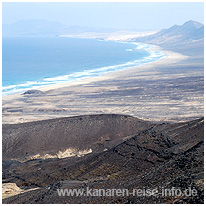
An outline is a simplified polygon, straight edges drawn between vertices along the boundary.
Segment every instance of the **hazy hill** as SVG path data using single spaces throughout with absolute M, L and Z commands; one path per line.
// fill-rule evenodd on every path
M 2 34 L 5 35 L 50 35 L 55 36 L 53 35 L 72 34 L 81 34 L 87 32 L 113 32 L 117 30 L 113 29 L 96 28 L 88 27 L 84 27 L 75 25 L 69 26 L 62 24 L 58 22 L 49 22 L 51 21 L 32 19 L 34 20 L 23 20 L 9 25 L 5 24 L 2 25 Z
M 156 33 L 155 34 L 140 38 L 133 39 L 133 40 L 138 41 L 144 42 L 152 44 L 167 46 L 172 46 L 185 43 L 192 42 L 196 40 L 202 40 L 204 37 L 204 25 L 195 21 L 194 21 L 191 20 L 186 22 L 182 25 L 181 26 L 175 25 L 167 29 L 164 29 Z
M 161 46 L 164 50 L 174 51 L 175 52 L 182 53 L 183 55 L 190 56 L 195 62 L 200 63 L 200 61 L 203 66 L 204 56 L 204 25 L 195 21 L 190 20 L 186 22 L 182 25 L 175 25 L 167 29 L 164 29 L 154 34 L 150 35 L 144 37 L 134 38 L 131 40 L 134 41 L 141 42 L 149 44 Z
M 2 31 L 3 35 L 50 35 L 52 34 L 57 35 L 61 30 L 65 28 L 65 25 L 61 24 L 57 22 L 50 22 L 43 20 L 23 20 L 9 25 L 3 24 L 3 28 Z

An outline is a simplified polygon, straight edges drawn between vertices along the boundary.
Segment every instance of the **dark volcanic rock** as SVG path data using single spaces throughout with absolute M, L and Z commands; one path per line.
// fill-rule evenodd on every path
M 164 124 L 152 125 L 144 130 L 128 138 L 123 142 L 106 151 L 98 153 L 93 153 L 80 157 L 74 157 L 59 159 L 34 160 L 21 163 L 4 163 L 3 174 L 3 182 L 14 182 L 19 186 L 41 187 L 40 189 L 8 198 L 3 201 L 5 203 L 79 203 L 175 203 L 204 203 L 204 172 L 203 168 L 204 160 L 204 148 L 203 144 L 204 136 L 204 120 L 202 118 L 194 121 L 174 124 Z M 59 197 L 57 193 L 57 189 L 62 188 L 67 188 L 86 189 L 86 187 L 93 189 L 104 189 L 121 188 L 130 190 L 134 189 L 143 188 L 157 189 L 161 191 L 164 188 L 178 188 L 183 191 L 189 188 L 197 190 L 197 196 L 149 196 L 137 197 L 130 194 L 129 196 L 97 197 L 91 196 L 71 196 Z
M 45 93 L 39 90 L 27 90 L 27 91 L 22 94 L 25 95 L 36 95 L 43 94 Z
M 66 149 L 83 150 L 88 150 L 90 149 L 94 152 L 100 152 L 106 149 L 108 149 L 124 141 L 124 138 L 130 135 L 133 135 L 138 132 L 150 127 L 155 124 L 129 116 L 123 115 L 107 114 L 109 115 L 93 115 L 64 118 L 32 122 L 28 123 L 3 125 L 3 160 L 10 160 L 12 159 L 24 161 L 30 159 L 32 156 L 48 154 L 53 155 L 59 152 L 65 151 Z

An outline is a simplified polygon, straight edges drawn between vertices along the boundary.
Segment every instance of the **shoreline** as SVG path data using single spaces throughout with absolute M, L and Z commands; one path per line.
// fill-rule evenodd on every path
M 85 84 L 89 83 L 96 82 L 109 79 L 110 78 L 120 78 L 125 74 L 127 75 L 134 72 L 134 70 L 141 71 L 146 69 L 150 69 L 155 66 L 159 64 L 170 63 L 174 61 L 174 59 L 178 60 L 179 61 L 186 60 L 188 57 L 179 53 L 169 51 L 165 51 L 160 48 L 160 47 L 153 45 L 150 46 L 155 47 L 155 50 L 161 51 L 165 53 L 167 56 L 155 61 L 147 63 L 145 63 L 139 66 L 130 67 L 122 70 L 110 72 L 103 75 L 98 76 L 75 81 L 76 82 L 62 83 L 53 85 L 49 85 L 41 88 L 39 89 L 43 91 L 48 91 L 48 90 L 60 88 L 69 86 Z M 152 48 L 149 50 L 153 50 Z
M 84 79 L 77 80 L 72 82 L 64 83 L 57 83 L 55 84 L 47 85 L 34 89 L 33 88 L 27 89 L 22 92 L 15 93 L 13 94 L 9 94 L 2 97 L 4 99 L 18 95 L 20 95 L 29 90 L 34 90 L 47 91 L 55 89 L 57 89 L 65 87 L 80 85 L 99 81 L 106 80 L 109 78 L 115 78 L 120 77 L 124 74 L 129 74 L 138 69 L 141 71 L 146 69 L 150 69 L 158 64 L 171 63 L 175 61 L 179 61 L 186 60 L 188 57 L 179 53 L 174 52 L 170 51 L 166 51 L 159 47 L 159 46 L 147 44 L 148 45 L 152 47 L 147 50 L 150 51 L 160 51 L 167 55 L 166 56 L 152 62 L 144 63 L 143 64 L 138 66 L 134 66 L 120 70 L 116 71 L 112 71 L 102 75 L 93 77 L 89 77 Z
M 21 93 L 4 96 L 2 97 L 3 106 L 2 119 L 4 124 L 9 124 L 20 123 L 64 117 L 69 117 L 81 115 L 102 114 L 111 113 L 129 115 L 145 120 L 158 122 L 163 121 L 167 121 L 172 122 L 177 121 L 185 121 L 203 116 L 202 96 L 197 93 L 191 93 L 187 90 L 185 94 L 184 88 L 180 87 L 181 91 L 176 91 L 170 94 L 164 88 L 161 84 L 165 85 L 164 81 L 168 79 L 172 82 L 169 84 L 176 84 L 176 79 L 180 79 L 185 78 L 185 82 L 189 82 L 186 78 L 192 78 L 199 73 L 190 71 L 186 75 L 184 72 L 168 74 L 159 70 L 164 69 L 173 71 L 173 68 L 184 67 L 186 63 L 190 66 L 190 58 L 179 53 L 164 50 L 158 46 L 154 46 L 150 49 L 160 50 L 168 56 L 158 61 L 127 69 L 108 73 L 102 76 L 94 77 L 75 82 L 51 85 L 37 89 L 43 94 L 30 94 L 24 95 Z M 194 104 L 197 108 L 191 110 L 190 104 Z M 180 99 L 174 99 L 180 95 Z M 198 80 L 195 84 L 199 84 Z
M 5 98 L 23 94 L 25 92 L 31 90 L 35 90 L 46 91 L 60 88 L 70 86 L 85 84 L 95 82 L 101 80 L 105 80 L 109 78 L 120 77 L 119 73 L 128 73 L 133 72 L 134 68 L 136 70 L 138 70 L 138 68 L 142 70 L 147 69 L 149 69 L 154 66 L 153 64 L 157 65 L 156 64 L 156 63 L 161 62 L 165 60 L 166 63 L 172 63 L 170 62 L 174 59 L 179 61 L 187 59 L 188 57 L 179 53 L 168 51 L 166 51 L 162 49 L 158 46 L 149 44 L 145 44 L 148 45 L 152 48 L 146 49 L 149 51 L 160 51 L 167 55 L 159 59 L 151 62 L 145 63 L 140 64 L 142 65 L 137 66 L 133 66 L 123 69 L 117 71 L 113 71 L 106 73 L 105 74 L 93 77 L 88 77 L 78 80 L 72 82 L 62 83 L 51 84 L 51 85 L 40 86 L 37 88 L 33 88 L 25 89 L 24 91 L 12 94 L 9 94 L 2 97 L 3 98 Z
M 124 41 L 126 42 L 112 40 L 114 41 L 112 42 L 131 44 L 135 45 L 136 47 L 137 48 L 133 50 L 142 50 L 147 51 L 149 52 L 149 56 L 144 57 L 140 59 L 131 61 L 125 63 L 107 66 L 103 66 L 99 68 L 95 68 L 81 71 L 82 72 L 74 72 L 70 74 L 67 74 L 59 76 L 49 77 L 45 78 L 41 81 L 32 80 L 28 82 L 26 81 L 22 83 L 15 85 L 2 86 L 3 90 L 9 90 L 4 92 L 2 90 L 2 95 L 5 96 L 23 93 L 29 90 L 40 90 L 50 86 L 61 85 L 72 83 L 79 82 L 89 79 L 95 78 L 101 76 L 107 75 L 107 74 L 126 70 L 134 67 L 138 67 L 158 61 L 160 61 L 165 58 L 165 53 L 160 49 L 157 46 L 146 44 L 139 42 L 130 42 Z M 30 85 L 30 87 L 26 88 L 20 88 L 24 85 Z M 14 91 L 13 93 L 13 90 L 9 91 L 10 88 L 15 88 L 15 90 L 20 90 L 16 92 Z M 128 64 L 136 64 L 138 65 L 134 65 L 128 66 Z M 98 74 L 98 70 L 102 70 L 100 74 Z M 147 60 L 148 58 L 152 58 L 151 60 Z M 154 58 L 158 57 L 158 59 L 157 60 Z M 106 41 L 108 40 L 103 40 Z M 109 68 L 114 68 L 112 69 Z M 86 73 L 91 73 L 89 74 Z M 68 79 L 66 78 L 69 77 Z

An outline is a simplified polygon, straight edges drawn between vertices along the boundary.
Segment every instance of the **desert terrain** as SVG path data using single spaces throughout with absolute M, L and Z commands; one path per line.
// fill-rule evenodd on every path
M 190 20 L 181 26 L 175 26 L 148 36 L 136 37 L 130 40 L 153 45 L 152 50 L 161 50 L 168 56 L 159 61 L 126 70 L 110 73 L 106 75 L 67 84 L 55 85 L 3 97 L 2 114 L 3 123 L 2 128 L 3 186 L 3 203 L 39 204 L 94 203 L 204 203 L 204 51 L 204 40 L 203 25 Z M 127 190 L 145 188 L 158 189 L 175 187 L 181 189 L 194 188 L 198 193 L 194 196 L 151 196 L 137 197 L 132 195 L 107 197 L 103 196 L 59 196 L 56 189 L 85 189 L 88 187 L 94 189 L 122 188 Z

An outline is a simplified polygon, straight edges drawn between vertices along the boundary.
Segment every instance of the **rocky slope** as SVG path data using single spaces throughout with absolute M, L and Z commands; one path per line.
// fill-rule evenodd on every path
M 31 159 L 35 159 L 38 157 L 55 156 L 53 157 L 76 156 L 81 155 L 80 151 L 85 152 L 99 152 L 108 149 L 124 140 L 127 136 L 132 135 L 149 127 L 153 124 L 146 122 L 130 116 L 107 114 L 109 115 L 93 115 L 64 118 L 26 123 L 18 124 L 13 124 L 3 125 L 3 160 L 14 160 L 23 161 Z
M 99 150 L 80 157 L 76 156 L 64 158 L 36 159 L 23 162 L 14 161 L 8 158 L 4 158 L 3 171 L 3 182 L 15 183 L 22 188 L 33 188 L 40 187 L 38 189 L 4 199 L 4 203 L 104 203 L 203 203 L 203 183 L 204 179 L 203 172 L 203 166 L 204 156 L 203 154 L 204 122 L 203 118 L 194 121 L 172 124 L 166 123 L 158 124 L 154 124 L 142 121 L 135 118 L 115 115 L 111 115 L 103 116 L 96 116 L 77 117 L 73 118 L 89 118 L 91 123 L 100 118 L 106 118 L 108 122 L 115 119 L 119 120 L 116 126 L 118 130 L 113 127 L 107 132 L 108 138 L 116 140 L 119 137 L 114 137 L 114 132 L 122 131 L 121 142 L 117 142 L 105 151 Z M 148 188 L 168 188 L 177 187 L 183 190 L 191 187 L 196 189 L 198 195 L 189 197 L 185 196 L 176 196 L 162 197 L 164 196 L 137 197 L 130 194 L 129 196 L 99 197 L 89 196 L 73 197 L 69 196 L 61 197 L 57 195 L 57 189 L 62 188 L 75 188 L 86 189 L 86 187 L 97 189 L 125 188 L 129 189 Z M 58 119 L 39 122 L 33 124 L 42 124 L 42 131 L 46 128 L 43 123 L 46 122 L 54 125 L 58 122 L 64 121 L 67 119 Z M 12 129 L 15 125 L 15 130 L 10 130 L 11 135 L 14 131 L 13 142 L 17 136 L 16 130 L 22 127 L 26 130 L 25 124 L 9 125 Z M 137 132 L 128 138 L 128 125 L 132 125 L 136 128 Z M 88 144 L 89 136 L 86 142 L 83 138 L 80 145 L 84 144 L 88 145 L 94 143 L 94 138 Z M 125 119 L 129 118 L 131 123 L 124 127 L 124 123 L 128 123 Z M 122 137 L 127 133 L 127 138 Z M 6 132 L 9 126 L 7 124 Z M 65 134 L 62 133 L 62 139 Z M 5 131 L 5 126 L 2 130 Z M 51 137 L 47 136 L 48 140 Z M 131 133 L 135 132 L 134 129 Z

